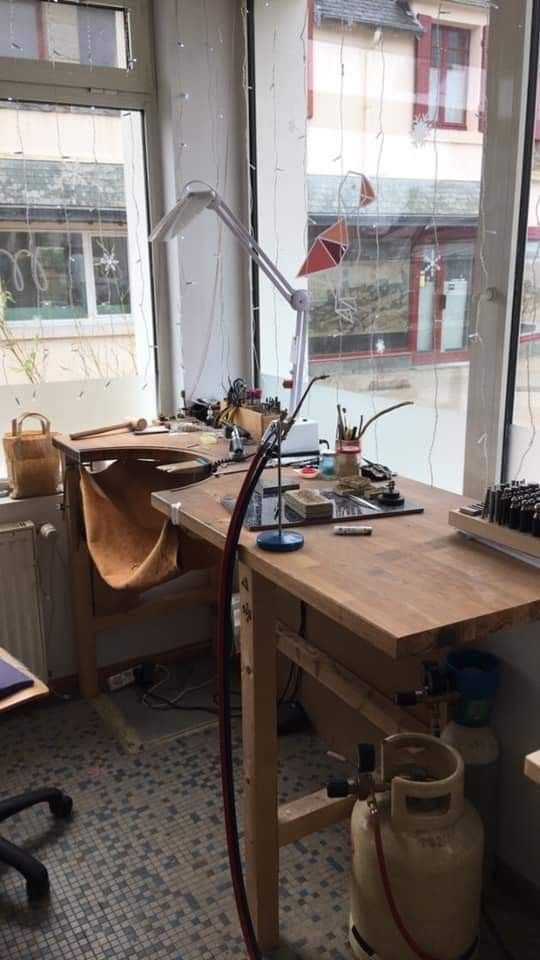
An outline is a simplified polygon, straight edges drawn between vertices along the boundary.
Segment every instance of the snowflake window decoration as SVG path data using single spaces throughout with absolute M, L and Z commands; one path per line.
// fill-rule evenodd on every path
M 375 343 L 375 350 L 378 355 L 384 354 L 386 350 L 386 345 L 384 339 L 380 336 Z
M 423 267 L 421 271 L 421 274 L 426 281 L 433 281 L 436 273 L 440 271 L 441 267 L 440 260 L 441 262 L 441 256 L 432 252 L 431 255 L 425 257 Z
M 416 148 L 420 148 L 426 145 L 431 129 L 431 125 L 426 114 L 414 116 L 412 128 L 411 137 L 413 144 Z
M 114 244 L 109 250 L 104 243 L 100 243 L 102 251 L 101 257 L 96 258 L 95 263 L 102 268 L 106 277 L 110 277 L 112 275 L 116 275 L 119 262 L 118 258 L 116 256 Z

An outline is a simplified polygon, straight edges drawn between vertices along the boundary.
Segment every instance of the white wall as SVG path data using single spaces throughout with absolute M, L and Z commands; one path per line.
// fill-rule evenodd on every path
M 165 209 L 169 208 L 181 194 L 183 185 L 191 179 L 203 179 L 222 194 L 231 208 L 248 223 L 246 179 L 247 156 L 245 104 L 243 81 L 244 47 L 241 5 L 235 0 L 177 0 L 158 0 L 154 5 L 158 90 L 163 158 Z M 178 386 L 184 386 L 188 397 L 197 396 L 220 397 L 229 377 L 248 376 L 250 367 L 251 320 L 249 306 L 249 265 L 247 257 L 213 212 L 204 212 L 186 231 L 185 238 L 171 241 L 168 255 L 171 321 L 176 333 L 173 362 L 183 367 L 173 371 Z
M 257 136 L 257 166 L 259 193 L 259 235 L 260 243 L 290 283 L 297 288 L 305 287 L 305 280 L 294 280 L 306 253 L 307 215 L 305 170 L 306 150 L 306 101 L 305 96 L 306 0 L 276 0 L 268 5 L 262 0 L 255 0 L 256 43 L 255 52 L 258 121 Z M 261 353 L 263 373 L 282 379 L 288 375 L 290 367 L 290 350 L 295 324 L 295 314 L 266 278 L 261 277 Z

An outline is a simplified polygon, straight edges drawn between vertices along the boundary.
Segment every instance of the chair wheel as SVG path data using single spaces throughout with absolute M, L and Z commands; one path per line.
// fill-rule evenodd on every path
M 50 800 L 49 803 L 50 810 L 54 817 L 59 818 L 66 818 L 71 814 L 73 806 L 72 798 L 62 792 L 60 795 Z
M 45 867 L 43 874 L 38 878 L 28 879 L 26 883 L 27 896 L 29 901 L 35 901 L 44 898 L 49 893 L 49 879 Z

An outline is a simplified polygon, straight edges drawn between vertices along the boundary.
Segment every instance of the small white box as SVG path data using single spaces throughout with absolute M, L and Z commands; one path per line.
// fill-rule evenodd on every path
M 294 423 L 282 446 L 282 456 L 303 455 L 317 455 L 319 452 L 319 422 L 305 418 L 301 418 Z

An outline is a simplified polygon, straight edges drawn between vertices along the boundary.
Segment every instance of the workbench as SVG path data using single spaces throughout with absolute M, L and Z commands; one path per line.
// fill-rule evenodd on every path
M 109 593 L 109 602 L 113 603 L 112 592 L 101 583 L 93 567 L 87 546 L 79 480 L 80 467 L 96 468 L 101 462 L 143 459 L 159 464 L 177 464 L 181 471 L 169 480 L 164 473 L 164 485 L 194 483 L 210 475 L 212 464 L 229 456 L 227 442 L 220 437 L 213 443 L 203 443 L 204 433 L 173 433 L 138 435 L 127 431 L 111 433 L 80 440 L 71 440 L 68 436 L 56 434 L 52 440 L 61 453 L 63 462 L 64 510 L 70 558 L 74 637 L 77 656 L 79 689 L 84 697 L 91 698 L 98 696 L 99 684 L 97 660 L 97 645 L 99 634 L 111 628 L 147 621 L 176 610 L 215 602 L 217 586 L 215 552 L 208 548 L 205 555 L 197 557 L 195 569 L 208 569 L 207 585 L 182 590 L 151 600 L 141 596 L 127 597 L 124 609 L 100 609 L 104 589 Z M 128 591 L 116 591 L 122 595 Z M 122 608 L 122 596 L 118 604 Z
M 347 631 L 348 646 L 357 638 L 366 659 L 372 650 L 389 664 L 460 644 L 477 642 L 496 631 L 540 618 L 540 579 L 536 569 L 466 538 L 448 526 L 448 510 L 467 502 L 464 498 L 414 482 L 400 480 L 400 490 L 426 510 L 422 515 L 370 519 L 374 532 L 371 538 L 344 538 L 333 536 L 331 525 L 305 527 L 305 547 L 295 554 L 272 554 L 258 549 L 255 534 L 244 530 L 239 549 L 239 573 L 241 600 L 241 659 L 245 814 L 246 883 L 257 935 L 263 953 L 279 941 L 278 875 L 280 846 L 293 842 L 349 815 L 354 799 L 327 800 L 324 790 L 278 808 L 277 789 L 278 751 L 276 713 L 277 698 L 276 664 L 278 650 L 386 735 L 406 730 L 427 730 L 422 717 L 397 707 L 387 692 L 342 664 L 331 648 L 323 653 L 306 632 L 293 624 L 282 597 L 290 596 Z M 180 502 L 178 522 L 183 530 L 222 550 L 230 517 L 220 500 L 237 492 L 243 477 L 236 475 L 213 477 L 190 487 L 153 494 L 152 505 L 170 517 L 172 505 Z

